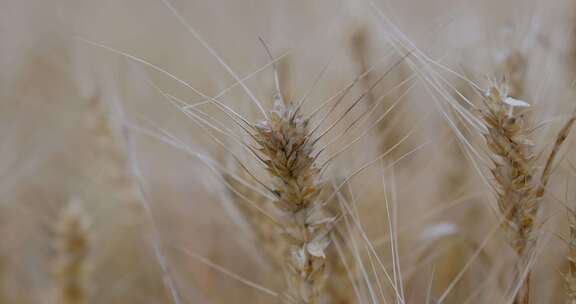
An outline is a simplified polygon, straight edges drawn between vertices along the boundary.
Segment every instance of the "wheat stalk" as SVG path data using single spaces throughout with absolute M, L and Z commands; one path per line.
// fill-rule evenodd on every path
M 56 294 L 56 303 L 61 304 L 77 304 L 88 303 L 88 284 L 87 280 L 89 263 L 90 243 L 88 231 L 88 220 L 78 200 L 72 200 L 60 213 L 56 228 L 56 238 L 55 242 L 56 256 L 55 264 Z
M 325 251 L 330 243 L 329 235 L 334 219 L 325 215 L 318 198 L 321 188 L 319 178 L 320 169 L 315 165 L 314 144 L 308 126 L 308 121 L 299 113 L 297 105 L 290 103 L 285 105 L 281 97 L 277 95 L 274 108 L 267 119 L 254 126 L 255 133 L 253 137 L 259 147 L 258 151 L 261 156 L 267 171 L 274 181 L 272 192 L 275 196 L 274 205 L 282 214 L 282 237 L 287 245 L 284 262 L 290 294 L 289 298 L 291 302 L 312 304 L 319 303 L 320 296 L 326 275 L 326 258 Z

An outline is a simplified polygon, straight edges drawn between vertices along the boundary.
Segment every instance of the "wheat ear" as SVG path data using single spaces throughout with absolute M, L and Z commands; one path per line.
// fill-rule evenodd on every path
M 90 243 L 88 235 L 88 221 L 79 201 L 73 199 L 60 213 L 56 228 L 56 238 L 55 242 L 56 258 L 55 262 L 56 296 L 56 303 L 61 304 L 79 304 L 88 303 L 88 286 L 87 282 L 88 270 L 88 257 L 90 250 Z
M 321 188 L 319 180 L 319 169 L 315 163 L 316 157 L 312 139 L 308 127 L 308 122 L 298 111 L 297 105 L 290 103 L 285 105 L 281 97 L 277 95 L 274 108 L 266 120 L 254 126 L 255 133 L 253 137 L 259 147 L 259 151 L 267 171 L 274 181 L 272 190 L 275 196 L 274 205 L 282 213 L 282 236 L 287 246 L 284 263 L 288 281 L 290 302 L 311 304 L 318 303 L 326 274 L 326 258 L 325 251 L 330 243 L 330 231 L 334 220 L 325 214 L 318 198 Z
M 485 138 L 493 164 L 492 172 L 494 179 L 494 185 L 499 209 L 504 219 L 503 226 L 510 235 L 509 241 L 519 260 L 519 267 L 528 260 L 531 249 L 536 240 L 534 233 L 536 217 L 559 150 L 566 139 L 575 121 L 575 117 L 571 117 L 569 121 L 563 126 L 549 155 L 539 179 L 534 178 L 536 174 L 536 158 L 534 154 L 533 144 L 529 137 L 531 127 L 522 114 L 516 113 L 514 107 L 523 103 L 508 97 L 508 92 L 505 85 L 493 85 L 487 92 L 485 100 L 485 108 L 481 115 L 487 130 Z M 520 288 L 514 299 L 514 304 L 526 304 L 530 302 L 530 270 L 520 283 Z
M 535 174 L 533 144 L 528 135 L 531 128 L 522 115 L 516 114 L 506 102 L 507 96 L 506 87 L 493 85 L 489 90 L 485 100 L 486 109 L 481 114 L 488 131 L 485 135 L 485 138 L 493 164 L 492 173 L 495 180 L 494 186 L 496 190 L 498 205 L 500 211 L 504 217 L 504 226 L 512 235 L 512 246 L 518 255 L 522 255 L 532 240 L 531 236 L 537 205 L 534 200 L 535 195 L 533 178 Z
M 533 144 L 528 135 L 531 128 L 522 115 L 517 115 L 511 105 L 507 105 L 507 88 L 503 85 L 493 85 L 487 92 L 485 100 L 485 109 L 481 112 L 483 121 L 488 130 L 485 134 L 485 139 L 493 164 L 492 172 L 499 211 L 503 217 L 503 226 L 509 234 L 509 241 L 519 260 L 523 260 L 527 250 L 534 243 L 533 231 L 538 205 L 533 178 L 535 174 Z M 530 272 L 521 282 L 520 288 L 514 300 L 515 304 L 522 304 L 529 303 Z

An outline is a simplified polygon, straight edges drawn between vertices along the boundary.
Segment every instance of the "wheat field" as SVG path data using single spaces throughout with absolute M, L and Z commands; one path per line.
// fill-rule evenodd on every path
M 0 0 L 0 304 L 37 304 L 179 304 L 202 303 L 369 304 L 576 303 L 576 140 L 573 129 L 576 118 L 576 2 L 565 0 L 487 0 L 483 1 L 415 0 L 131 0 L 73 1 Z

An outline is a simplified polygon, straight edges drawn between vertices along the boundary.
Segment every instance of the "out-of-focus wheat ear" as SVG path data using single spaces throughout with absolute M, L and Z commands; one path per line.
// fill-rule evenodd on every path
M 512 96 L 519 99 L 526 98 L 526 88 L 525 88 L 527 69 L 527 60 L 525 55 L 518 49 L 515 49 L 510 51 L 500 63 L 497 69 L 497 74 L 505 74 L 506 76 L 509 96 Z
M 352 237 L 357 237 L 347 228 L 344 220 L 337 222 L 331 234 L 331 238 L 334 245 L 328 249 L 328 255 L 333 257 L 326 262 L 329 264 L 330 273 L 326 282 L 325 292 L 330 298 L 329 303 L 340 304 L 361 302 L 356 273 L 357 274 L 358 265 L 350 245 Z M 338 200 L 349 200 L 350 195 L 342 188 L 338 188 L 344 179 L 342 178 L 335 178 L 333 182 L 325 184 L 324 189 L 320 195 L 320 200 L 326 203 L 325 211 L 333 217 L 339 217 L 346 212 L 339 208 L 342 203 Z
M 292 103 L 285 104 L 281 96 L 277 93 L 274 108 L 265 120 L 254 126 L 254 136 L 259 152 L 264 160 L 266 170 L 273 181 L 273 193 L 276 198 L 273 203 L 281 215 L 282 234 L 279 236 L 285 245 L 283 264 L 288 282 L 288 301 L 292 303 L 319 304 L 327 272 L 327 248 L 330 244 L 330 235 L 335 219 L 324 211 L 319 196 L 321 187 L 320 171 L 317 165 L 314 144 L 310 134 L 308 121 L 298 111 L 297 105 Z
M 402 82 L 410 77 L 402 60 L 392 65 L 391 69 L 385 73 L 387 77 L 378 81 L 374 82 L 377 71 L 371 71 L 375 67 L 371 61 L 372 53 L 371 51 L 372 43 L 368 26 L 362 26 L 355 31 L 350 40 L 350 44 L 352 59 L 357 67 L 358 74 L 363 76 L 358 78 L 359 86 L 365 93 L 366 104 L 375 111 L 379 103 L 383 104 L 386 112 L 392 110 L 399 113 L 402 109 L 400 104 L 397 108 L 395 104 L 405 92 L 402 90 L 392 90 L 382 95 L 374 85 L 379 84 L 382 88 L 393 87 Z M 394 115 L 380 117 L 377 127 L 378 137 L 378 143 L 381 151 L 386 151 L 396 143 L 401 136 L 402 131 L 405 127 L 404 123 L 406 116 Z M 390 157 L 395 159 L 405 151 L 399 150 L 392 151 Z
M 576 214 L 574 210 L 568 207 L 569 233 L 568 238 L 565 240 L 568 246 L 568 271 L 564 275 L 565 288 L 567 296 L 566 304 L 576 304 Z M 574 112 L 567 122 L 563 126 L 559 131 L 551 151 L 548 157 L 540 179 L 540 183 L 536 191 L 536 195 L 541 199 L 544 195 L 545 191 L 553 170 L 557 156 L 562 146 L 565 142 L 576 120 L 576 112 Z
M 369 33 L 367 28 L 363 26 L 355 31 L 350 41 L 351 47 L 352 59 L 357 66 L 359 74 L 369 71 L 370 66 L 369 62 L 370 58 L 370 49 L 369 51 L 370 43 L 369 38 Z M 366 76 L 361 78 L 360 81 L 361 85 L 364 90 L 368 90 L 372 79 L 370 72 Z M 376 98 L 373 91 L 369 90 L 367 94 L 366 98 L 369 104 L 374 104 Z
M 141 234 L 137 229 L 146 229 L 155 256 L 162 272 L 158 278 L 162 280 L 173 303 L 177 304 L 181 303 L 180 297 L 169 269 L 167 259 L 160 241 L 160 237 L 143 184 L 139 169 L 138 161 L 135 155 L 128 129 L 123 124 L 127 120 L 119 97 L 115 96 L 104 100 L 97 92 L 91 98 L 87 106 L 86 121 L 86 126 L 92 139 L 90 150 L 92 158 L 90 163 L 86 165 L 86 169 L 93 180 L 97 181 L 102 190 L 106 195 L 105 199 L 107 203 L 114 202 L 113 213 L 123 216 L 120 223 L 108 218 L 108 224 L 113 225 L 122 224 L 123 228 L 116 237 L 116 241 L 122 239 L 121 243 L 115 243 L 113 249 L 119 252 L 126 250 L 126 254 L 131 256 L 133 261 L 146 258 L 141 249 L 136 246 Z M 126 263 L 121 266 L 134 267 L 132 263 Z M 145 216 L 149 221 L 149 227 L 145 226 Z
M 563 237 L 562 238 L 566 243 L 568 247 L 567 259 L 568 265 L 568 271 L 564 273 L 564 283 L 566 294 L 566 304 L 576 304 L 576 214 L 574 210 L 568 207 L 569 234 L 567 238 Z
M 357 262 L 355 261 L 350 249 L 346 245 L 349 241 L 339 230 L 335 229 L 332 235 L 332 239 L 335 244 L 330 249 L 330 256 L 335 257 L 328 260 L 330 267 L 330 274 L 327 279 L 326 286 L 326 293 L 329 293 L 330 299 L 330 303 L 341 304 L 355 303 L 361 300 L 357 285 L 358 285 L 356 273 L 357 273 Z
M 93 178 L 112 189 L 116 195 L 121 196 L 123 200 L 133 207 L 139 206 L 137 202 L 136 186 L 130 173 L 130 165 L 126 153 L 126 148 L 121 126 L 119 121 L 113 121 L 111 114 L 111 104 L 107 104 L 100 96 L 96 95 L 90 99 L 87 109 L 86 124 L 89 132 L 93 140 L 91 149 L 95 162 L 99 168 L 93 172 L 99 172 Z
M 228 174 L 223 174 L 224 181 L 228 184 L 230 197 L 233 199 L 234 206 L 248 225 L 250 230 L 250 237 L 253 244 L 250 246 L 258 246 L 258 251 L 263 252 L 267 262 L 271 265 L 274 270 L 281 270 L 282 266 L 279 263 L 282 252 L 283 242 L 277 238 L 279 226 L 255 207 L 259 207 L 262 211 L 267 209 L 268 199 L 242 183 L 236 178 Z M 248 175 L 241 170 L 237 177 L 244 178 L 245 182 L 249 183 Z
M 544 196 L 545 190 L 553 171 L 558 153 L 562 147 L 571 131 L 576 120 L 576 112 L 573 112 L 571 117 L 566 122 L 557 134 L 555 142 L 549 155 L 547 159 L 543 170 L 541 176 L 539 185 L 537 189 L 536 194 L 539 198 Z
M 55 286 L 55 303 L 60 304 L 80 304 L 89 303 L 89 259 L 90 251 L 89 222 L 85 213 L 79 200 L 71 200 L 70 203 L 61 210 L 56 226 L 56 235 L 54 244 L 56 253 L 54 266 Z
M 568 254 L 567 258 L 568 262 L 568 270 L 564 275 L 565 288 L 567 297 L 566 302 L 568 304 L 576 304 L 576 213 L 572 208 L 568 208 L 569 232 L 568 239 L 564 239 L 568 246 Z M 555 161 L 560 149 L 565 142 L 576 120 L 576 112 L 574 112 L 568 121 L 563 126 L 560 130 L 557 136 L 553 147 L 546 161 L 541 178 L 540 184 L 537 191 L 538 197 L 543 197 L 547 185 L 554 167 Z

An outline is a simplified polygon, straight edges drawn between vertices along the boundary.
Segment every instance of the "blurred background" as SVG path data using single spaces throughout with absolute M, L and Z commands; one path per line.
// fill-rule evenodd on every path
M 384 273 L 373 268 L 400 269 L 406 303 L 432 303 L 450 289 L 442 303 L 508 303 L 515 258 L 499 228 L 493 192 L 484 181 L 488 170 L 455 132 L 451 123 L 462 125 L 443 104 L 452 97 L 482 104 L 472 82 L 484 87 L 491 76 L 506 75 L 510 85 L 510 95 L 533 104 L 529 116 L 539 123 L 534 135 L 537 151 L 545 151 L 574 106 L 573 84 L 576 64 L 576 4 L 572 1 L 364 0 L 244 0 L 160 0 L 44 1 L 0 0 L 0 303 L 284 303 L 285 281 L 270 256 L 271 233 L 260 225 L 238 193 L 257 201 L 263 198 L 230 177 L 248 179 L 236 159 L 266 181 L 266 173 L 240 143 L 251 139 L 206 97 L 215 98 L 252 123 L 262 120 L 261 113 L 235 77 L 239 77 L 267 110 L 272 109 L 275 90 L 273 67 L 260 39 L 269 47 L 287 101 L 307 97 L 302 113 L 309 114 L 353 82 L 353 87 L 331 114 L 323 107 L 319 113 L 333 123 L 364 91 L 366 95 L 317 145 L 329 151 L 320 160 L 338 152 L 324 178 L 328 187 L 353 176 L 341 190 L 343 198 L 355 202 L 355 224 L 341 222 L 349 231 L 343 260 L 352 255 L 350 265 L 331 266 L 321 303 L 381 303 L 397 301 Z M 542 230 L 534 266 L 533 303 L 561 303 L 565 298 L 566 243 L 559 236 L 568 234 L 566 206 L 573 205 L 573 149 L 567 147 L 555 172 L 550 193 L 541 216 Z M 483 140 L 477 132 L 464 126 L 462 133 L 474 146 Z M 376 300 L 367 296 L 383 285 Z M 218 128 L 229 130 L 233 137 L 218 133 Z M 62 296 L 64 290 L 81 296 Z M 376 265 L 375 254 L 384 265 Z

